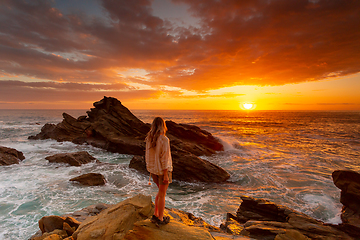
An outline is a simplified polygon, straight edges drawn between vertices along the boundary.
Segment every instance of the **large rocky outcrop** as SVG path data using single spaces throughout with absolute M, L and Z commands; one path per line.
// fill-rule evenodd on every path
M 241 196 L 242 202 L 236 214 L 227 213 L 227 222 L 220 226 L 227 231 L 234 231 L 234 229 L 238 229 L 237 233 L 246 236 L 256 239 L 335 239 L 352 239 L 356 236 L 351 236 L 346 232 L 342 231 L 337 225 L 326 224 L 320 221 L 314 219 L 306 215 L 286 207 L 271 202 L 263 199 L 257 199 L 246 196 Z M 234 220 L 237 223 L 234 225 Z
M 25 158 L 22 152 L 18 151 L 15 149 L 2 146 L 0 146 L 0 165 L 5 165 L 18 164 L 19 162 L 20 161 L 25 159 Z
M 165 209 L 164 214 L 172 219 L 169 224 L 158 227 L 149 220 L 154 211 L 150 196 L 138 195 L 114 205 L 97 204 L 86 208 L 70 215 L 60 217 L 54 216 L 43 217 L 39 222 L 40 233 L 32 238 L 33 240 L 56 239 L 80 239 L 125 239 L 129 240 L 134 239 L 160 240 L 165 239 L 214 239 L 218 240 L 235 239 L 261 239 L 288 240 L 293 239 L 302 240 L 319 239 L 323 240 L 354 239 L 359 239 L 358 232 L 353 229 L 346 231 L 339 225 L 326 224 L 294 210 L 263 199 L 257 199 L 246 196 L 241 196 L 242 202 L 236 214 L 227 213 L 227 221 L 218 228 L 209 224 L 190 213 L 175 209 Z
M 208 182 L 221 182 L 225 181 L 229 178 L 229 174 L 221 168 L 215 165 L 192 154 L 184 152 L 172 151 L 173 167 L 173 179 L 191 182 L 195 181 Z M 137 170 L 145 174 L 149 174 L 146 169 L 146 164 L 144 156 L 134 156 L 130 162 L 129 167 Z
M 29 139 L 54 139 L 60 141 L 71 141 L 78 144 L 86 143 L 113 152 L 143 156 L 145 152 L 145 145 L 144 140 L 150 128 L 150 124 L 145 124 L 135 116 L 115 98 L 109 97 L 104 97 L 103 99 L 93 104 L 94 108 L 87 112 L 88 116 L 82 116 L 77 119 L 63 112 L 63 121 L 57 125 L 53 124 L 47 124 L 43 126 L 40 133 L 35 136 L 30 136 Z M 170 139 L 171 151 L 174 152 L 173 156 L 173 160 L 181 165 L 181 162 L 186 158 L 187 160 L 183 167 L 192 168 L 197 168 L 196 163 L 201 162 L 208 167 L 208 169 L 199 169 L 198 173 L 208 175 L 205 177 L 198 177 L 184 176 L 188 173 L 183 168 L 179 168 L 179 174 L 174 176 L 174 179 L 185 180 L 211 181 L 209 176 L 214 175 L 220 175 L 217 181 L 226 181 L 230 176 L 222 169 L 212 164 L 205 160 L 201 160 L 196 156 L 206 155 L 210 155 L 218 151 L 222 151 L 223 147 L 221 143 L 208 132 L 201 129 L 199 127 L 185 124 L 178 124 L 172 121 L 167 121 L 166 123 L 168 130 L 167 135 Z M 202 173 L 209 169 L 211 172 Z M 194 164 L 190 162 L 194 160 Z
M 110 239 L 114 240 L 127 239 L 142 239 L 146 240 L 179 239 L 197 239 L 212 239 L 224 240 L 231 239 L 249 239 L 245 237 L 238 237 L 234 238 L 232 235 L 228 235 L 221 233 L 220 229 L 209 224 L 192 214 L 176 209 L 165 209 L 164 215 L 171 217 L 170 223 L 166 225 L 158 227 L 148 219 L 153 215 L 154 207 L 150 196 L 138 195 L 114 205 L 106 205 L 102 204 L 94 205 L 88 207 L 70 215 L 62 216 L 47 216 L 42 218 L 39 222 L 40 232 L 30 239 L 35 240 L 62 239 L 74 240 L 89 239 L 100 239 L 105 240 Z M 78 222 L 80 218 L 74 219 L 81 214 L 81 223 Z M 85 214 L 88 217 L 84 218 Z
M 143 155 L 145 148 L 144 140 L 146 135 L 150 128 L 150 125 L 144 123 L 136 117 L 124 106 L 116 98 L 108 97 L 104 97 L 103 99 L 93 104 L 94 108 L 87 112 L 88 116 L 81 116 L 77 119 L 63 112 L 63 121 L 57 125 L 53 124 L 48 124 L 44 125 L 40 133 L 35 136 L 30 136 L 29 139 L 54 139 L 60 141 L 71 141 L 75 143 L 86 143 L 114 152 L 137 155 Z M 171 146 L 173 150 L 181 149 L 192 153 L 196 155 L 209 155 L 217 151 L 223 150 L 223 146 L 209 133 L 195 126 L 183 124 L 177 124 L 171 121 L 167 121 L 167 126 L 169 130 L 167 134 L 171 141 Z

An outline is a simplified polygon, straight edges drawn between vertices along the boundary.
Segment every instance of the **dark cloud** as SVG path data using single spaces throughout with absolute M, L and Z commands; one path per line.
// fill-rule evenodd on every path
M 130 88 L 123 84 L 95 84 L 73 83 L 42 82 L 4 81 L 0 81 L 0 102 L 6 103 L 7 102 L 48 102 L 67 101 L 71 102 L 82 101 L 84 102 L 89 101 L 93 101 L 97 99 L 101 99 L 104 95 L 109 96 L 117 97 L 118 99 L 125 100 L 147 99 L 159 96 L 160 92 L 152 90 L 141 90 Z
M 358 61 L 360 54 L 359 42 L 360 38 L 360 22 L 358 17 L 360 13 L 360 1 L 305 1 L 301 0 L 297 1 L 277 0 L 267 1 L 205 0 L 201 1 L 177 0 L 189 4 L 194 15 L 202 19 L 203 29 L 208 29 L 209 34 L 205 35 L 202 40 L 193 42 L 200 44 L 204 50 L 196 52 L 196 56 L 202 61 L 192 61 L 195 56 L 187 55 L 185 62 L 192 63 L 190 67 L 196 69 L 195 74 L 189 77 L 177 76 L 172 79 L 171 83 L 189 86 L 195 90 L 207 86 L 216 87 L 237 84 L 247 84 L 274 85 L 323 79 L 329 76 L 340 76 L 360 72 Z
M 199 19 L 200 27 L 185 28 L 153 15 L 151 0 L 100 0 L 99 9 L 103 17 L 89 15 L 85 12 L 65 13 L 56 8 L 53 1 L 41 0 L 3 0 L 0 6 L 0 67 L 3 73 L 56 81 L 112 83 L 133 81 L 150 85 L 165 85 L 200 91 L 227 86 L 247 84 L 268 85 L 278 85 L 323 79 L 329 77 L 342 76 L 359 72 L 360 46 L 360 1 L 326 0 L 309 1 L 299 0 L 248 0 L 244 1 L 232 0 L 173 0 L 173 2 L 187 4 L 193 16 Z M 118 76 L 114 69 L 127 69 L 140 68 L 149 72 L 150 81 L 134 78 L 127 79 Z

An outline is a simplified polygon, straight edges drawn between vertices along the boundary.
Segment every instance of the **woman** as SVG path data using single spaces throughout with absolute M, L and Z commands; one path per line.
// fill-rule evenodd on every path
M 154 223 L 158 225 L 166 224 L 170 222 L 170 218 L 168 216 L 164 217 L 165 201 L 165 197 L 167 189 L 169 185 L 172 181 L 172 169 L 173 171 L 169 139 L 165 135 L 167 130 L 165 122 L 161 117 L 156 117 L 153 121 L 150 130 L 147 135 L 146 139 L 146 150 L 145 157 L 147 170 L 149 171 L 153 180 L 156 184 L 159 189 L 155 199 L 155 210 L 151 220 Z

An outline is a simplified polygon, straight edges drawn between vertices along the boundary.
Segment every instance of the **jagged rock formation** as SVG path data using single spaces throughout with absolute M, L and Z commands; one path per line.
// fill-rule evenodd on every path
M 221 226 L 221 227 L 227 231 L 234 231 L 235 228 L 239 234 L 250 237 L 254 239 L 335 239 L 353 239 L 349 234 L 339 229 L 337 225 L 326 224 L 320 221 L 314 219 L 304 214 L 283 206 L 271 202 L 263 199 L 257 199 L 246 196 L 241 196 L 242 202 L 235 216 L 229 212 L 227 215 L 227 222 Z M 233 221 L 236 221 L 237 227 L 235 226 Z
M 144 123 L 135 116 L 115 98 L 105 97 L 103 99 L 93 104 L 94 108 L 87 112 L 88 116 L 81 116 L 77 119 L 63 112 L 64 118 L 62 122 L 56 125 L 52 124 L 45 124 L 40 133 L 35 136 L 30 136 L 29 139 L 54 139 L 58 141 L 70 141 L 74 143 L 81 144 L 86 143 L 113 152 L 143 156 L 145 152 L 145 144 L 144 139 L 151 126 Z M 179 163 L 175 170 L 180 174 L 175 174 L 174 179 L 180 176 L 179 180 L 200 181 L 212 181 L 209 175 L 220 176 L 215 182 L 225 181 L 230 177 L 228 173 L 219 167 L 204 160 L 198 158 L 198 156 L 205 155 L 210 155 L 218 151 L 222 151 L 223 147 L 221 143 L 208 132 L 203 130 L 196 126 L 181 124 L 177 124 L 171 121 L 166 121 L 168 129 L 167 135 L 170 140 L 173 161 Z M 195 163 L 202 162 L 204 166 L 208 166 L 211 171 L 205 174 L 205 177 L 197 177 L 188 172 L 186 168 L 196 168 Z M 189 159 L 185 165 L 180 164 L 185 158 Z M 203 169 L 200 171 L 207 171 L 207 169 Z M 190 162 L 194 160 L 194 164 Z M 181 178 L 180 173 L 183 175 Z
M 20 161 L 25 159 L 25 158 L 22 152 L 18 151 L 15 149 L 2 146 L 0 146 L 0 165 L 7 165 L 18 164 L 19 162 Z
M 283 206 L 261 199 L 257 199 L 245 196 L 241 197 L 243 201 L 235 215 L 230 213 L 227 214 L 227 221 L 220 227 L 225 231 L 235 234 L 245 235 L 255 239 L 324 239 L 360 239 L 360 174 L 353 171 L 338 170 L 333 172 L 332 176 L 335 185 L 341 189 L 341 196 L 340 200 L 343 205 L 341 217 L 342 223 L 337 225 L 324 223 L 308 216 Z
M 150 128 L 150 125 L 144 123 L 136 117 L 124 106 L 116 98 L 108 97 L 104 97 L 103 99 L 93 104 L 95 108 L 91 108 L 91 110 L 87 112 L 88 116 L 81 116 L 77 119 L 63 112 L 64 118 L 62 122 L 56 125 L 52 124 L 45 124 L 40 133 L 35 136 L 30 136 L 29 139 L 54 139 L 58 141 L 71 141 L 75 143 L 86 143 L 114 152 L 137 155 L 143 155 L 145 148 L 144 140 L 146 135 Z M 223 146 L 209 133 L 195 126 L 181 124 L 177 124 L 171 121 L 167 121 L 168 135 L 172 143 L 172 149 L 176 150 L 181 149 L 192 153 L 196 155 L 208 155 L 223 150 Z
M 81 166 L 82 164 L 86 164 L 94 161 L 99 162 L 98 160 L 85 151 L 80 151 L 82 152 L 69 153 L 65 153 L 57 154 L 50 156 L 46 157 L 45 159 L 53 163 L 65 163 L 70 165 L 71 166 Z

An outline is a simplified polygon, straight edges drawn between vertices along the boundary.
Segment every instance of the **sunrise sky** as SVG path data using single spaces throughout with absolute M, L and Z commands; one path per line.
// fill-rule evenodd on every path
M 104 96 L 116 97 L 126 106 L 131 109 L 241 109 L 243 103 L 253 104 L 256 110 L 360 110 L 360 1 L 354 0 L 147 0 L 0 0 L 0 109 L 87 109 Z

